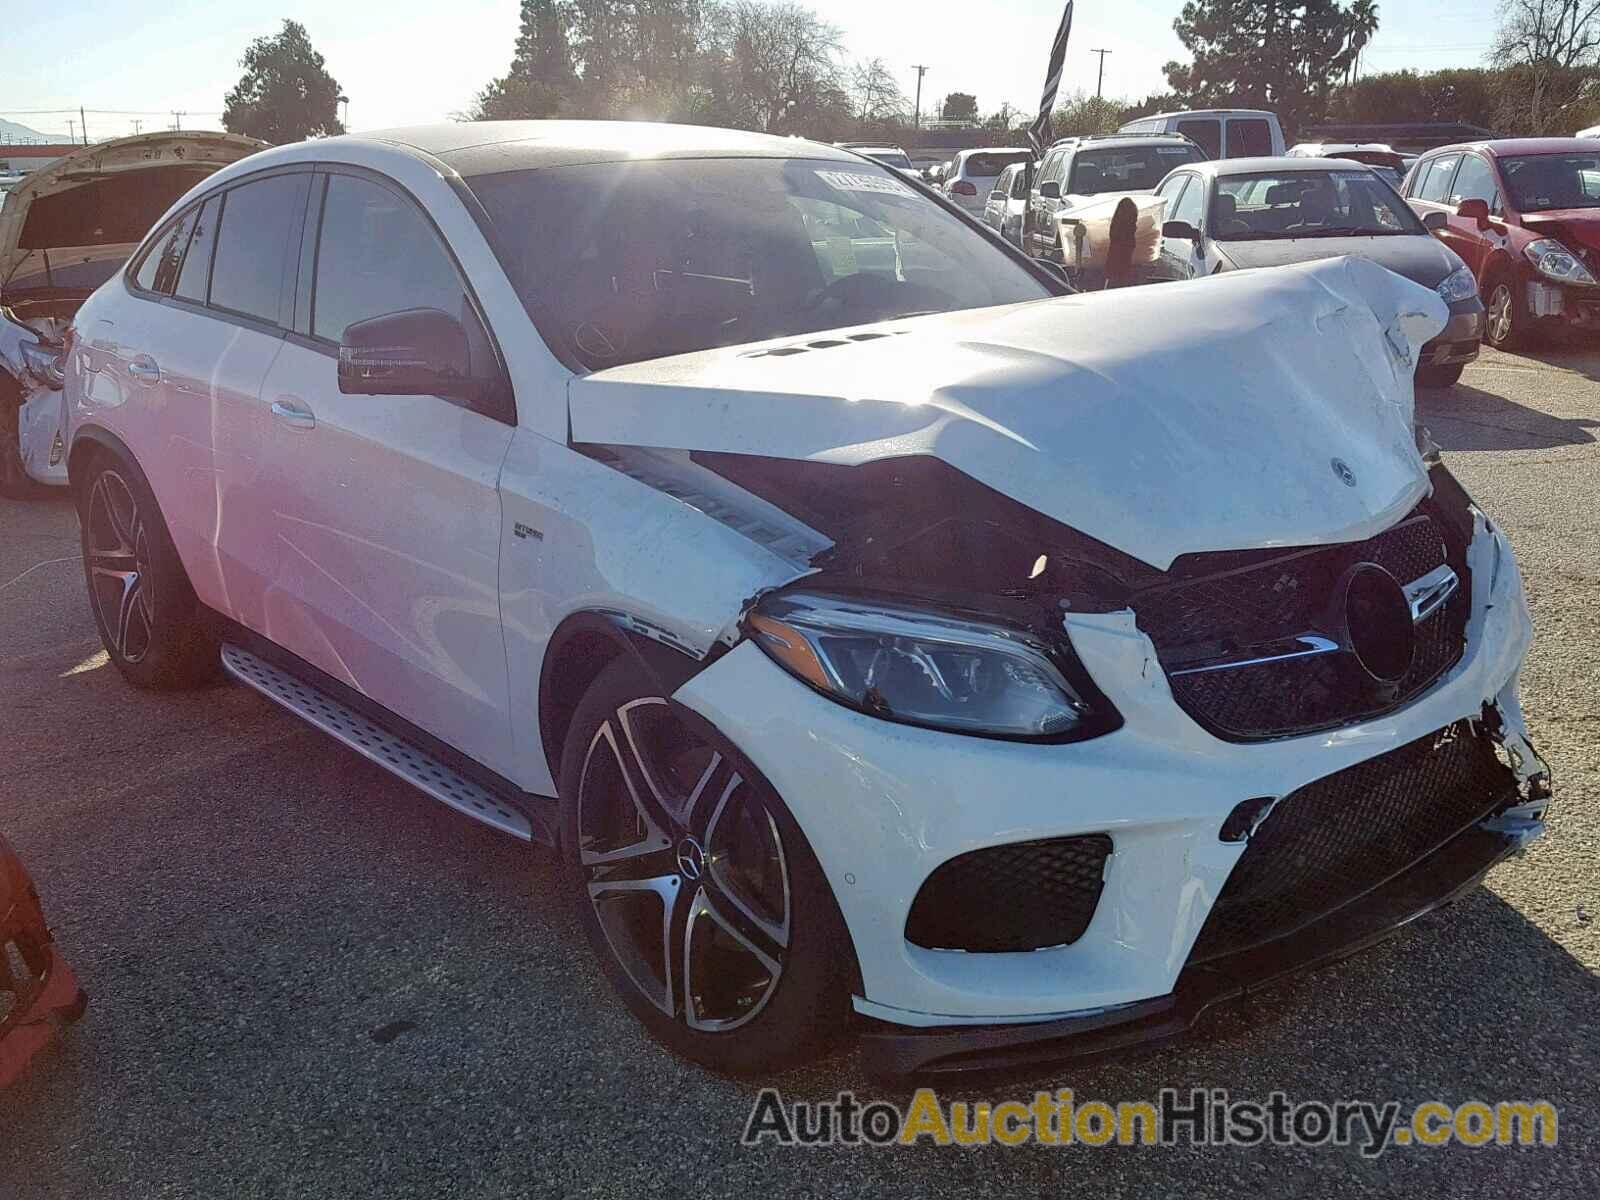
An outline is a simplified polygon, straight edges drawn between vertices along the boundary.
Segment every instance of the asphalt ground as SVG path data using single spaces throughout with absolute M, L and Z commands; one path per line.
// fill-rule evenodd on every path
M 945 1098 L 1029 1101 L 1036 1090 L 1071 1087 L 1079 1100 L 1149 1100 L 1164 1086 L 1226 1088 L 1235 1099 L 1446 1101 L 1548 1098 L 1561 1110 L 1558 1147 L 1394 1149 L 1374 1160 L 1336 1148 L 741 1147 L 758 1085 L 709 1076 L 650 1042 L 602 982 L 550 859 L 449 812 L 240 687 L 170 697 L 136 693 L 104 662 L 85 602 L 73 511 L 63 500 L 0 504 L 0 825 L 34 873 L 59 942 L 93 997 L 88 1013 L 0 1099 L 0 1197 L 466 1196 L 1039 1195 L 1238 1197 L 1246 1195 L 1593 1196 L 1600 1192 L 1600 894 L 1600 700 L 1600 355 L 1571 348 L 1526 357 L 1486 353 L 1453 391 L 1421 395 L 1420 412 L 1468 489 L 1509 531 L 1525 573 L 1538 635 L 1523 681 L 1527 715 L 1559 788 L 1548 836 L 1469 895 L 1369 952 L 1209 1019 L 1192 1038 L 1130 1058 L 1040 1070 L 943 1089 Z M 826 1062 L 776 1079 L 787 1099 L 829 1099 L 842 1089 L 904 1102 L 908 1092 L 872 1082 L 848 1047 Z

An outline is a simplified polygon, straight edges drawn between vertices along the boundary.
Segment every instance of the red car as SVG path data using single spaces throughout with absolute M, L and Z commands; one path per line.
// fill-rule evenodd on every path
M 1485 340 L 1499 349 L 1526 345 L 1540 330 L 1562 325 L 1585 329 L 1600 328 L 1600 139 L 1581 138 L 1500 139 L 1431 150 L 1413 166 L 1401 190 L 1420 218 L 1473 269 L 1486 310 Z
M 57 1021 L 74 1021 L 83 1015 L 88 999 L 55 945 L 44 920 L 37 893 L 28 872 L 4 839 L 0 837 L 0 1088 L 18 1078 L 33 1055 L 51 1041 Z

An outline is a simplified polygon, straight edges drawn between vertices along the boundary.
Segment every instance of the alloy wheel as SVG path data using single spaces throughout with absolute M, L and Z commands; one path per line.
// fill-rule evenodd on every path
M 1513 324 L 1513 296 L 1509 285 L 1501 281 L 1491 291 L 1486 317 L 1486 330 L 1489 340 L 1497 346 L 1505 343 L 1511 335 Z
M 745 778 L 726 756 L 687 727 L 664 698 L 645 698 L 622 705 L 601 724 L 587 748 L 577 794 L 577 854 L 589 899 L 614 958 L 634 987 L 656 1008 L 698 1032 L 717 1033 L 736 1029 L 758 1016 L 778 987 L 791 936 L 791 890 L 783 841 L 764 784 Z
M 151 554 L 149 529 L 125 479 L 114 470 L 101 470 L 91 488 L 86 519 L 86 548 L 92 597 L 112 648 L 127 664 L 142 662 L 152 643 L 154 609 L 150 568 Z

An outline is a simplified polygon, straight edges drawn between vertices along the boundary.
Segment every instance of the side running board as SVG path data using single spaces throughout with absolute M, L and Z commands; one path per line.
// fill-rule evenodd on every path
M 224 644 L 221 663 L 228 674 L 435 799 L 472 818 L 527 842 L 534 840 L 535 832 L 528 815 L 490 790 L 470 780 L 412 742 L 398 736 L 293 675 L 235 645 Z M 542 822 L 538 840 L 552 841 Z

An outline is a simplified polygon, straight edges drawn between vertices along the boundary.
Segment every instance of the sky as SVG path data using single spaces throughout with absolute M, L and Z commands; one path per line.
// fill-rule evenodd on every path
M 183 128 L 220 128 L 221 99 L 239 77 L 238 58 L 252 37 L 275 32 L 284 16 L 302 21 L 349 100 L 349 125 L 354 131 L 443 120 L 466 108 L 479 88 L 509 65 L 517 27 L 518 0 L 282 0 L 269 8 L 255 0 L 55 0 L 28 6 L 27 21 L 7 23 L 0 51 L 0 116 L 52 135 L 69 133 L 69 116 L 60 109 L 119 110 L 115 115 L 88 113 L 89 133 L 93 139 L 171 127 L 177 109 Z M 924 64 L 923 111 L 928 112 L 949 91 L 972 92 L 985 113 L 1007 102 L 1025 110 L 1036 106 L 1048 48 L 1065 0 L 805 0 L 819 15 L 839 27 L 850 58 L 883 57 L 911 98 L 916 88 L 915 64 Z M 1137 98 L 1164 88 L 1163 62 L 1186 56 L 1171 27 L 1183 0 L 1078 0 L 1062 91 L 1095 91 L 1098 58 L 1090 49 L 1110 49 L 1105 59 L 1104 94 Z M 1365 71 L 1481 65 L 1495 32 L 1497 0 L 1450 0 L 1447 20 L 1439 0 L 1379 0 L 1380 28 L 1365 58 Z

